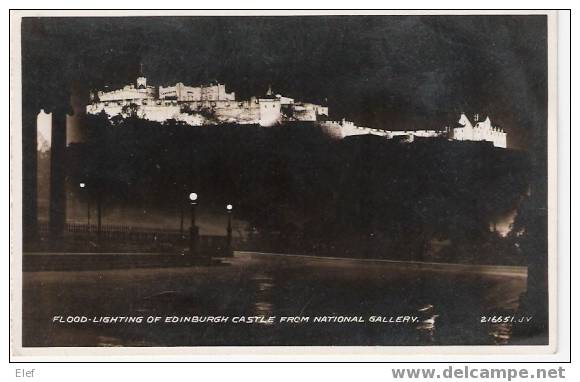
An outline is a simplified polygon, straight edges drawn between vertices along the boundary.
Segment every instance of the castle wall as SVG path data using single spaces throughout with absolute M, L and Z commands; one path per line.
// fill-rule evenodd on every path
M 170 119 L 174 119 L 178 120 L 181 114 L 179 106 L 175 105 L 170 106 L 160 105 L 152 104 L 154 105 L 145 105 L 140 107 L 140 112 L 138 113 L 140 117 L 152 121 L 163 122 Z
M 325 121 L 320 123 L 321 128 L 330 136 L 337 139 L 341 139 L 349 136 L 364 135 L 368 135 L 368 134 L 386 137 L 389 137 L 389 133 L 384 130 L 370 128 L 366 127 L 356 126 L 353 122 L 347 121 L 343 119 L 342 121 Z
M 125 105 L 134 104 L 138 106 L 137 117 L 153 121 L 163 122 L 169 119 L 179 120 L 195 126 L 206 124 L 225 123 L 239 123 L 243 124 L 260 123 L 261 118 L 260 105 L 259 101 L 207 101 L 179 102 L 175 100 L 154 100 L 149 99 L 144 100 L 105 102 L 94 103 L 87 106 L 87 114 L 98 114 L 104 110 L 111 117 L 122 113 L 122 109 Z M 264 125 L 271 125 L 273 120 L 277 120 L 277 114 L 279 114 L 279 104 L 277 109 L 273 108 L 264 112 Z M 190 112 L 185 111 L 186 106 L 190 108 Z
M 341 139 L 348 136 L 365 135 L 373 135 L 385 137 L 389 139 L 397 138 L 397 139 L 408 142 L 412 142 L 415 137 L 430 138 L 447 135 L 445 131 L 431 130 L 396 131 L 392 131 L 358 126 L 352 122 L 344 120 L 340 121 L 328 121 L 320 122 L 320 125 L 324 132 L 330 136 L 337 139 Z
M 329 136 L 334 139 L 340 139 L 344 138 L 342 127 L 340 121 L 324 121 L 320 123 L 320 126 L 323 132 L 324 132 Z
M 505 132 L 501 131 L 474 127 L 473 129 L 459 128 L 455 128 L 453 131 L 453 139 L 461 141 L 487 141 L 491 142 L 497 147 L 507 148 L 507 136 Z
M 323 115 L 328 117 L 328 108 L 318 105 L 310 103 L 296 103 L 293 107 L 294 113 L 294 117 L 299 120 L 304 121 L 317 121 L 319 116 Z
M 195 87 L 187 86 L 182 83 L 178 83 L 174 86 L 166 87 L 159 86 L 159 99 L 174 99 L 180 101 L 219 101 L 224 100 L 235 101 L 235 92 L 227 93 L 226 90 L 225 85 L 221 84 L 206 86 Z
M 281 110 L 281 103 L 279 99 L 273 98 L 274 99 L 267 98 L 269 99 L 259 99 L 259 124 L 262 126 L 272 126 L 276 124 L 281 122 L 282 117 Z
M 444 135 L 445 133 L 444 131 L 432 130 L 417 130 L 413 131 L 414 136 L 419 137 L 429 138 L 438 137 Z
M 280 101 L 282 105 L 293 105 L 294 103 L 294 99 L 277 94 L 276 96 Z
M 152 103 L 153 104 L 139 105 L 137 112 L 137 117 L 153 121 L 163 122 L 169 119 L 178 119 L 180 114 L 180 107 L 176 105 L 166 106 L 168 105 L 159 105 Z M 116 115 L 123 115 L 122 109 L 125 104 L 121 105 L 117 103 L 109 103 L 107 106 L 105 102 L 100 103 L 87 106 L 87 114 L 98 114 L 102 111 L 105 111 L 110 118 Z
M 260 116 L 260 103 L 249 101 L 222 101 L 220 102 L 216 102 L 216 106 L 213 109 L 216 117 L 220 122 L 231 123 L 242 123 L 240 124 L 258 123 Z
M 126 87 L 122 89 L 109 92 L 99 92 L 98 95 L 99 101 L 103 102 L 139 99 L 143 99 L 152 98 L 154 95 L 154 89 L 150 88 L 144 89 L 138 89 L 130 87 Z
M 329 115 L 329 110 L 327 106 L 314 105 L 315 107 L 316 112 L 317 116 L 323 116 L 321 115 L 328 117 Z
M 121 114 L 122 106 L 118 105 L 117 103 L 113 103 L 108 105 L 104 102 L 100 102 L 102 103 L 97 103 L 88 105 L 86 110 L 87 114 L 98 114 L 104 111 L 111 117 L 118 114 Z

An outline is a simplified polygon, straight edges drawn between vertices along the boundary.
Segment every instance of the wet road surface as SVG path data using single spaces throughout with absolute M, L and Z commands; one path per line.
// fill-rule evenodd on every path
M 224 260 L 224 265 L 207 267 L 100 270 L 96 271 L 23 272 L 23 346 L 123 346 L 266 345 L 423 345 L 514 344 L 519 341 L 512 336 L 512 327 L 523 323 L 487 322 L 495 316 L 520 318 L 526 315 L 517 311 L 519 297 L 526 289 L 526 270 L 507 267 L 475 268 L 471 267 L 406 264 L 384 261 L 371 261 L 237 252 L 234 258 Z M 283 317 L 292 317 L 303 322 L 279 322 Z M 68 323 L 69 316 L 72 320 L 84 317 L 92 321 Z M 147 317 L 162 317 L 160 322 L 147 323 Z M 129 317 L 143 322 L 124 322 Z M 109 317 L 117 317 L 117 322 L 111 323 Z M 178 322 L 185 317 L 190 322 Z M 164 322 L 168 317 L 175 322 Z

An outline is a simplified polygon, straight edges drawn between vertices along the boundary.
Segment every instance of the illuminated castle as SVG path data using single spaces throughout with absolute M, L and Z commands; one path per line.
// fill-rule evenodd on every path
M 263 97 L 252 97 L 248 100 L 236 100 L 234 92 L 227 93 L 225 84 L 215 83 L 194 87 L 185 85 L 179 82 L 173 86 L 165 87 L 155 87 L 147 85 L 147 79 L 142 76 L 137 79 L 135 84 L 126 85 L 122 89 L 106 92 L 100 91 L 92 94 L 90 103 L 86 109 L 87 113 L 92 114 L 106 113 L 110 118 L 117 115 L 127 117 L 131 115 L 148 120 L 161 122 L 173 119 L 193 126 L 212 125 L 227 123 L 248 124 L 258 124 L 262 126 L 270 126 L 289 121 L 318 121 L 323 116 L 328 116 L 328 108 L 317 104 L 302 102 L 272 92 L 270 88 Z
M 107 92 L 99 91 L 91 95 L 91 101 L 85 110 L 90 114 L 106 113 L 109 118 L 119 115 L 123 117 L 133 116 L 153 121 L 162 122 L 169 120 L 180 121 L 192 126 L 216 125 L 225 123 L 246 124 L 258 124 L 262 126 L 272 126 L 289 121 L 304 121 L 313 122 L 332 138 L 338 139 L 358 135 L 375 135 L 390 139 L 397 139 L 403 142 L 411 142 L 418 138 L 442 138 L 459 141 L 489 141 L 496 147 L 507 148 L 507 134 L 501 129 L 493 126 L 488 116 L 482 122 L 476 113 L 473 124 L 466 115 L 462 113 L 455 127 L 447 126 L 440 130 L 415 130 L 407 131 L 387 130 L 358 126 L 353 122 L 343 119 L 339 121 L 328 120 L 329 111 L 327 106 L 298 101 L 272 92 L 271 87 L 263 97 L 252 97 L 248 100 L 237 100 L 234 92 L 227 92 L 224 84 L 216 83 L 200 86 L 187 86 L 180 82 L 168 87 L 158 86 L 149 86 L 145 77 L 139 76 L 134 84 L 127 85 L 120 89 Z

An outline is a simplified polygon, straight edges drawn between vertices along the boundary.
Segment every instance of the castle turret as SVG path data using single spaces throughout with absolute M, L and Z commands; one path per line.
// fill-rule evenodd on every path
M 147 81 L 145 77 L 141 76 L 139 77 L 138 77 L 136 81 L 136 85 L 137 89 L 146 89 L 147 87 Z
M 141 62 L 140 65 L 139 76 L 136 81 L 136 85 L 137 89 L 146 89 L 147 87 L 147 82 L 146 78 L 143 73 L 143 65 Z

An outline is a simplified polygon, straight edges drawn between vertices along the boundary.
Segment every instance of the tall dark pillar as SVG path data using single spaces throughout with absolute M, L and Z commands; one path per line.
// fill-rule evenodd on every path
M 65 160 L 66 138 L 66 110 L 62 108 L 53 109 L 52 124 L 51 153 L 50 170 L 50 199 L 49 214 L 50 234 L 52 238 L 59 238 L 63 233 L 65 224 L 66 208 L 65 180 L 66 172 Z
M 32 106 L 24 105 L 22 112 L 22 185 L 23 223 L 23 238 L 25 246 L 36 239 L 38 232 L 37 220 L 38 216 L 37 195 L 37 117 L 39 110 Z

